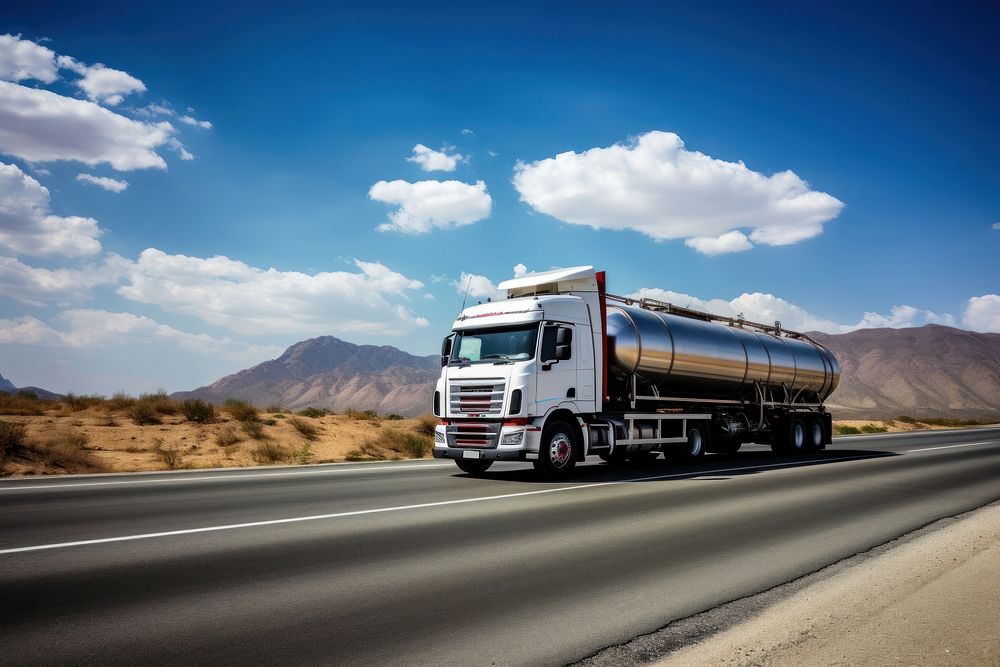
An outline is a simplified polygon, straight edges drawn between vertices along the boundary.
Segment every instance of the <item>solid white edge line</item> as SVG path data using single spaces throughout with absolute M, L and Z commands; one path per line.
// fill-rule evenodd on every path
M 57 549 L 80 546 L 157 538 L 256 527 L 349 517 L 364 515 L 471 503 L 610 486 L 630 484 L 636 482 L 686 477 L 695 477 L 732 472 L 743 472 L 775 468 L 799 467 L 803 464 L 841 462 L 869 458 L 856 456 L 836 459 L 816 459 L 769 464 L 747 467 L 737 467 L 713 470 L 682 472 L 631 479 L 589 483 L 573 486 L 471 498 L 460 499 L 391 507 L 269 520 L 140 534 L 20 547 L 0 549 L 0 555 Z
M 251 479 L 275 477 L 289 477 L 303 475 L 330 474 L 341 474 L 355 472 L 370 472 L 401 469 L 412 470 L 447 467 L 452 464 L 422 464 L 420 465 L 386 465 L 375 467 L 360 467 L 314 470 L 298 470 L 294 472 L 231 474 L 220 475 L 216 474 L 187 477 L 174 477 L 159 479 L 150 479 L 95 482 L 71 482 L 55 484 L 32 484 L 17 486 L 0 486 L 0 492 L 19 490 L 54 489 L 106 486 L 169 483 Z
M 950 445 L 946 445 L 931 447 L 916 449 L 906 450 L 906 453 L 912 453 L 930 451 L 935 450 L 956 448 L 974 446 L 993 444 L 997 444 L 999 442 L 995 440 L 991 441 L 987 441 L 970 443 L 965 443 Z

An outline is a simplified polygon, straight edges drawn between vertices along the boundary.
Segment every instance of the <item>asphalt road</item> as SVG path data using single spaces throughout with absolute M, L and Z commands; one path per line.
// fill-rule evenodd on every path
M 798 459 L 776 458 L 757 446 L 730 457 L 712 456 L 694 469 L 660 464 L 637 469 L 588 464 L 572 482 L 540 482 L 527 465 L 495 465 L 487 479 L 470 478 L 443 461 L 0 481 L 0 656 L 3 663 L 216 663 L 481 664 L 566 663 L 728 601 L 771 588 L 930 523 L 1000 499 L 1000 428 L 840 439 L 827 452 Z

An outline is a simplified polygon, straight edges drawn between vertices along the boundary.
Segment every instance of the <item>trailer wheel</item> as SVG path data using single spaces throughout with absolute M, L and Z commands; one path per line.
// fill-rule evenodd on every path
M 539 451 L 539 458 L 535 463 L 535 468 L 549 479 L 558 479 L 567 477 L 572 473 L 576 462 L 574 457 L 575 441 L 575 432 L 572 426 L 560 420 L 556 420 L 546 425 L 543 431 Z
M 808 439 L 808 431 L 806 423 L 802 418 L 794 417 L 790 421 L 787 443 L 788 447 L 788 452 L 794 454 L 799 454 L 806 450 Z
M 455 459 L 455 463 L 462 471 L 467 473 L 472 476 L 481 476 L 486 470 L 490 468 L 493 462 L 492 460 L 459 459 Z
M 809 421 L 806 435 L 805 450 L 809 452 L 817 452 L 823 450 L 824 436 L 824 427 L 821 419 L 817 417 Z
M 687 441 L 683 448 L 683 453 L 682 457 L 685 462 L 692 463 L 698 462 L 704 457 L 708 444 L 708 440 L 707 436 L 708 430 L 702 423 L 694 423 L 688 427 L 687 437 Z

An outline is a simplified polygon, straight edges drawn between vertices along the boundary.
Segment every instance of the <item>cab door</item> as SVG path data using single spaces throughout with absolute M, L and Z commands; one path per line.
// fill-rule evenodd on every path
M 536 402 L 538 406 L 538 414 L 543 414 L 553 407 L 565 401 L 573 401 L 578 397 L 577 376 L 577 363 L 578 355 L 576 351 L 579 344 L 574 326 L 570 324 L 550 322 L 543 325 L 538 358 L 539 368 L 536 383 Z

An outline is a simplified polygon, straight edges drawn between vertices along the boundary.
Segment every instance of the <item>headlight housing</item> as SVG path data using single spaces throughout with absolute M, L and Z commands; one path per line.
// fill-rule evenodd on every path
M 435 429 L 434 435 L 434 439 L 435 443 L 439 443 L 443 444 L 446 442 L 445 433 L 441 430 Z
M 501 445 L 508 445 L 513 446 L 522 444 L 524 433 L 523 429 L 514 432 L 508 433 L 502 436 Z

